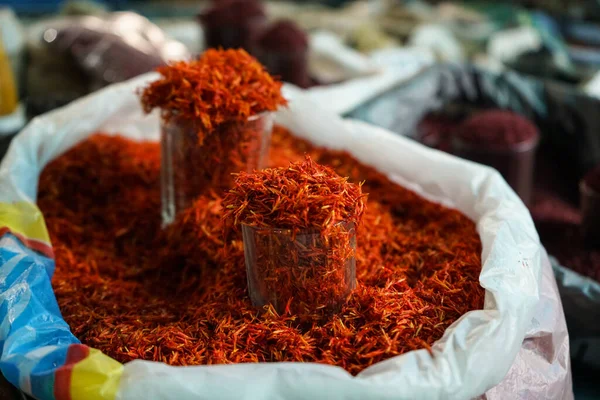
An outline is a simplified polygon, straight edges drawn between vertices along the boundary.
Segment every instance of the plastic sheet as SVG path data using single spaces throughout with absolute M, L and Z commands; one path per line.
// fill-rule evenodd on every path
M 132 138 L 158 139 L 158 115 L 144 117 L 134 91 L 154 75 L 109 87 L 56 111 L 34 119 L 15 139 L 0 168 L 0 225 L 5 231 L 0 240 L 0 304 L 4 311 L 0 327 L 0 370 L 13 384 L 41 399 L 181 399 L 204 398 L 218 399 L 333 398 L 360 399 L 468 399 L 482 395 L 487 399 L 571 399 L 568 333 L 551 269 L 527 209 L 496 171 L 427 148 L 380 128 L 357 121 L 344 121 L 311 101 L 299 90 L 286 88 L 291 108 L 278 112 L 277 121 L 302 137 L 318 145 L 349 151 L 358 159 L 428 198 L 458 209 L 476 221 L 483 247 L 480 283 L 486 290 L 484 310 L 470 311 L 454 323 L 432 347 L 433 357 L 424 349 L 407 353 L 372 366 L 354 377 L 341 368 L 313 363 L 278 363 L 172 367 L 159 363 L 136 361 L 122 365 L 95 350 L 79 344 L 61 318 L 50 284 L 54 261 L 42 215 L 34 204 L 39 174 L 49 161 L 98 130 L 123 134 Z
M 138 14 L 127 12 L 110 14 L 107 18 L 93 17 L 85 17 L 75 20 L 64 26 L 55 28 L 48 28 L 55 30 L 44 35 L 44 40 L 53 48 L 67 53 L 74 58 L 79 66 L 102 85 L 123 81 L 153 70 L 170 59 L 183 59 L 188 58 L 189 54 L 182 44 L 167 39 L 160 29 Z
M 28 50 L 30 60 L 27 76 L 28 112 L 34 116 L 63 105 L 83 95 L 112 83 L 121 82 L 147 72 L 153 71 L 156 67 L 172 60 L 188 59 L 190 54 L 183 44 L 167 38 L 161 29 L 140 15 L 130 12 L 117 12 L 103 16 L 65 17 L 39 22 L 30 28 Z
M 346 114 L 364 104 L 377 98 L 391 88 L 402 85 L 424 69 L 434 64 L 435 60 L 434 54 L 427 50 L 412 48 L 392 48 L 378 51 L 372 54 L 367 65 L 374 69 L 379 69 L 378 73 L 363 77 L 353 79 L 339 83 L 320 87 L 313 87 L 307 91 L 309 96 L 323 107 L 341 115 Z M 355 61 L 355 68 L 359 66 Z M 325 41 L 321 40 L 321 45 Z M 393 110 L 387 109 L 388 112 Z

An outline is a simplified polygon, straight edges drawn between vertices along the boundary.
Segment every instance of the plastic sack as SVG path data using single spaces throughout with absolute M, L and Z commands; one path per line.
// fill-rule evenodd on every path
M 95 17 L 85 17 L 71 21 L 67 25 L 54 28 L 54 32 L 44 35 L 44 39 L 51 48 L 68 53 L 87 74 L 91 76 L 102 86 L 109 84 L 126 80 L 150 71 L 172 59 L 184 59 L 189 58 L 189 53 L 182 44 L 174 41 L 168 40 L 160 29 L 143 17 L 137 14 L 129 12 L 120 12 L 112 14 L 105 18 Z
M 542 248 L 528 211 L 496 171 L 430 149 L 380 128 L 357 121 L 345 121 L 310 101 L 302 91 L 286 86 L 290 107 L 277 113 L 277 121 L 313 144 L 350 152 L 359 160 L 385 173 L 391 178 L 428 198 L 458 209 L 477 222 L 483 250 L 480 283 L 486 290 L 484 310 L 471 311 L 456 321 L 432 347 L 433 357 L 424 349 L 407 353 L 373 365 L 354 377 L 340 367 L 310 363 L 270 363 L 175 367 L 153 362 L 135 361 L 123 365 L 96 350 L 80 344 L 61 317 L 50 283 L 54 268 L 53 253 L 41 213 L 35 204 L 39 174 L 48 162 L 97 131 L 122 134 L 132 138 L 158 139 L 158 115 L 144 116 L 134 91 L 156 75 L 146 75 L 128 82 L 111 86 L 34 120 L 16 137 L 0 167 L 0 294 L 0 301 L 3 311 L 0 326 L 0 369 L 11 383 L 40 399 L 192 399 L 199 398 L 222 399 L 305 399 L 469 399 L 478 396 L 483 399 L 572 399 L 568 337 L 561 305 L 549 261 Z
M 28 52 L 30 60 L 27 77 L 27 101 L 30 114 L 36 115 L 67 103 L 83 95 L 112 83 L 121 82 L 151 71 L 171 60 L 189 59 L 190 54 L 183 44 L 166 37 L 162 30 L 145 18 L 132 12 L 115 12 L 104 16 L 64 17 L 36 23 L 30 30 L 28 44 Z

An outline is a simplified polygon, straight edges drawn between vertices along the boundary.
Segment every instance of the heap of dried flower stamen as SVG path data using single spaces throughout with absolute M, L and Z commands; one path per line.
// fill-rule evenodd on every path
M 357 233 L 357 286 L 337 316 L 325 315 L 315 323 L 301 324 L 296 315 L 276 315 L 272 308 L 257 310 L 249 301 L 242 243 L 234 237 L 226 240 L 226 252 L 216 240 L 223 212 L 219 194 L 201 196 L 190 211 L 178 217 L 186 236 L 164 240 L 165 231 L 160 231 L 160 144 L 127 140 L 118 136 L 95 135 L 48 164 L 41 176 L 38 204 L 44 215 L 56 256 L 56 271 L 52 282 L 61 311 L 75 337 L 123 363 L 137 359 L 162 362 L 172 365 L 190 365 L 255 362 L 317 362 L 339 366 L 354 375 L 376 363 L 413 350 L 429 348 L 467 311 L 483 308 L 485 291 L 478 282 L 481 269 L 481 242 L 474 223 L 458 211 L 433 203 L 398 185 L 373 168 L 362 164 L 348 154 L 315 147 L 279 127 L 274 130 L 270 166 L 288 166 L 290 161 L 302 161 L 305 153 L 355 182 L 366 181 L 362 189 L 369 192 L 368 205 Z M 164 252 L 173 258 L 171 263 L 156 255 Z M 184 240 L 189 243 L 173 247 L 174 240 Z
M 272 168 L 252 173 L 241 173 L 236 176 L 234 188 L 230 190 L 223 200 L 226 211 L 224 218 L 233 220 L 234 225 L 242 224 L 259 228 L 272 228 L 298 230 L 315 229 L 326 231 L 339 222 L 358 223 L 364 213 L 366 196 L 362 193 L 361 184 L 353 184 L 330 168 L 316 163 L 307 155 L 304 162 L 291 163 L 288 168 Z
M 177 62 L 157 69 L 161 78 L 149 84 L 142 92 L 141 101 L 146 113 L 160 107 L 163 119 L 168 120 L 174 117 L 200 121 L 199 139 L 202 143 L 205 136 L 222 123 L 234 121 L 246 121 L 248 117 L 268 111 L 273 111 L 287 103 L 281 93 L 281 82 L 272 77 L 258 61 L 243 50 L 222 50 L 208 49 L 198 60 Z
M 318 319 L 324 313 L 337 312 L 356 285 L 356 228 L 365 210 L 364 197 L 361 187 L 336 174 L 331 168 L 319 165 L 306 156 L 305 162 L 291 163 L 288 168 L 275 168 L 252 173 L 242 173 L 237 176 L 234 187 L 224 199 L 225 217 L 242 226 L 249 295 L 254 305 L 259 306 L 270 304 L 279 312 L 298 314 L 301 319 Z
M 161 78 L 149 84 L 141 93 L 141 101 L 145 111 L 149 112 L 158 107 L 162 112 L 163 190 L 163 221 L 168 224 L 172 222 L 177 214 L 191 205 L 196 198 L 211 189 L 219 191 L 231 188 L 233 173 L 263 168 L 266 161 L 273 116 L 268 113 L 287 103 L 281 93 L 281 83 L 270 76 L 263 66 L 243 50 L 207 50 L 197 61 L 179 62 L 158 69 Z

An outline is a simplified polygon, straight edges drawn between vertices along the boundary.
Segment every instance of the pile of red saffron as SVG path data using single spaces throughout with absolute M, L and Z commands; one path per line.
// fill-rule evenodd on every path
M 246 121 L 249 117 L 267 111 L 274 111 L 280 106 L 285 105 L 286 101 L 281 93 L 281 82 L 273 78 L 258 61 L 243 50 L 217 50 L 209 49 L 198 60 L 177 62 L 157 69 L 162 77 L 151 83 L 141 93 L 141 101 L 145 111 L 149 113 L 156 108 L 160 108 L 163 118 L 167 120 L 174 118 L 197 122 L 202 128 L 199 133 L 200 142 L 217 126 L 234 121 Z
M 190 205 L 197 196 L 210 189 L 228 190 L 232 183 L 232 173 L 264 167 L 272 121 L 270 112 L 287 103 L 281 93 L 281 82 L 271 77 L 261 64 L 243 50 L 208 50 L 198 60 L 173 64 L 157 69 L 162 77 L 148 85 L 141 94 L 141 101 L 146 113 L 159 107 L 163 118 L 161 139 L 164 163 L 163 210 L 166 223 L 170 223 L 176 214 Z
M 242 229 L 250 297 L 254 306 L 270 304 L 280 313 L 292 313 L 303 319 L 322 319 L 321 313 L 332 313 L 338 311 L 355 285 L 356 245 L 356 229 L 362 218 L 365 206 L 361 187 L 338 175 L 334 170 L 316 163 L 307 155 L 303 162 L 290 163 L 288 167 L 269 168 L 251 173 L 241 173 L 237 175 L 234 186 L 226 195 L 223 201 L 225 222 Z
M 290 163 L 288 167 L 269 168 L 251 173 L 240 172 L 236 178 L 234 186 L 224 197 L 225 209 L 224 218 L 232 220 L 234 225 L 243 224 L 259 228 L 308 229 L 328 230 L 334 225 L 341 222 L 348 222 L 358 224 L 364 212 L 364 197 L 360 185 L 349 182 L 347 178 L 342 177 L 329 167 L 318 165 L 308 155 L 304 162 Z
M 274 132 L 271 165 L 281 167 L 303 159 L 305 151 L 318 163 L 328 165 L 354 182 L 366 181 L 362 189 L 370 195 L 357 237 L 357 286 L 339 313 L 309 323 L 300 321 L 292 313 L 277 314 L 271 307 L 253 308 L 248 297 L 241 238 L 235 235 L 222 237 L 222 201 L 215 193 L 204 194 L 165 231 L 160 230 L 159 144 L 137 142 L 96 134 L 46 166 L 40 180 L 39 205 L 44 213 L 56 255 L 56 269 L 53 284 L 62 314 L 79 340 L 122 362 L 138 359 L 153 360 L 178 365 L 284 361 L 312 361 L 340 366 L 354 374 L 377 362 L 415 349 L 428 348 L 465 312 L 483 307 L 484 292 L 478 281 L 481 268 L 481 243 L 473 222 L 459 212 L 428 201 L 409 190 L 395 184 L 373 169 L 363 165 L 347 154 L 316 148 L 279 128 Z

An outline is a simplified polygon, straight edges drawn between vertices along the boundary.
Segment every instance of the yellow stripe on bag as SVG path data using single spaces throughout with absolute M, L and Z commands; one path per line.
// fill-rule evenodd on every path
M 114 400 L 116 396 L 122 374 L 124 368 L 122 364 L 95 349 L 90 349 L 90 353 L 86 358 L 74 365 L 71 375 L 70 397 L 74 400 L 84 399 L 87 400 Z
M 49 234 L 48 234 L 42 214 L 38 207 L 32 203 L 23 201 L 12 203 L 0 203 L 0 228 L 8 227 L 11 232 L 24 236 L 29 239 L 33 239 L 39 241 L 50 244 Z

